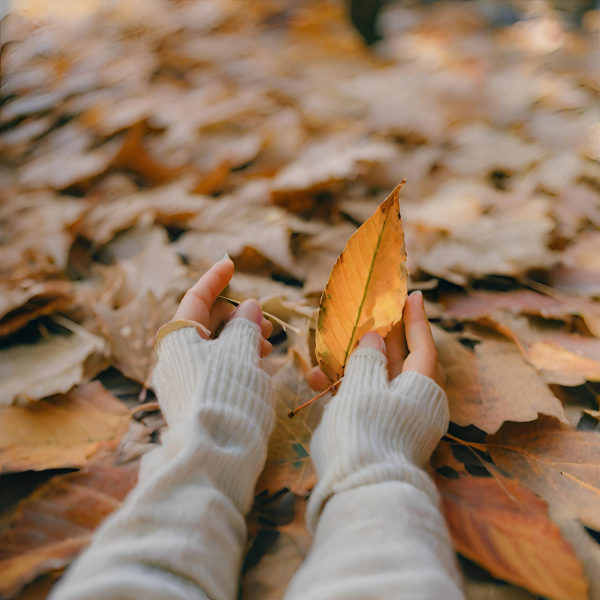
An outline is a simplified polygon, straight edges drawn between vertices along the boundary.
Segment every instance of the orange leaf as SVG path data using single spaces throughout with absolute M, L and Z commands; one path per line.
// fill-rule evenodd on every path
M 553 416 L 567 423 L 562 405 L 540 378 L 533 367 L 526 362 L 518 348 L 513 342 L 492 333 L 475 346 L 474 353 L 468 350 L 450 334 L 433 325 L 432 330 L 439 355 L 440 363 L 447 377 L 446 390 L 450 407 L 450 420 L 460 426 L 474 425 L 488 433 L 495 433 L 505 421 L 521 422 L 534 420 L 541 414 Z
M 119 506 L 136 481 L 138 464 L 134 462 L 122 467 L 112 467 L 113 456 L 109 455 L 109 460 L 99 460 L 78 472 L 55 477 L 35 491 L 30 497 L 19 504 L 0 532 L 0 597 L 10 597 L 17 593 L 28 583 L 41 574 L 66 567 L 91 540 L 92 533 L 103 520 Z
M 384 336 L 400 320 L 407 295 L 406 253 L 398 199 L 404 180 L 378 208 L 374 215 L 361 226 L 349 239 L 344 250 L 333 267 L 329 280 L 322 295 L 316 339 L 317 358 L 322 369 L 333 381 L 342 377 L 348 357 L 363 334 L 373 330 Z
M 586 525 L 600 531 L 600 435 L 596 432 L 577 431 L 554 420 L 540 416 L 537 421 L 530 423 L 507 423 L 495 434 L 486 438 L 486 448 L 499 468 L 546 500 L 550 505 L 562 508 L 575 515 Z
M 548 518 L 545 503 L 516 482 L 502 477 L 494 478 L 462 477 L 458 479 L 449 479 L 436 474 L 436 482 L 442 497 L 443 509 L 455 549 L 462 555 L 479 564 L 496 577 L 523 587 L 535 594 L 555 600 L 586 600 L 588 585 L 584 578 L 582 566 L 568 543 L 561 537 L 559 527 Z
M 99 442 L 120 437 L 125 433 L 131 415 L 127 407 L 106 390 L 100 382 L 94 382 L 73 390 L 68 394 L 22 406 L 0 406 L 0 474 L 22 471 L 84 466 L 88 457 L 96 451 Z

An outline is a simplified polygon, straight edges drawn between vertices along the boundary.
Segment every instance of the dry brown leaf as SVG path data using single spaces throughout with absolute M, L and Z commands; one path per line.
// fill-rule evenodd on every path
M 66 393 L 73 387 L 96 375 L 102 368 L 102 360 L 105 344 L 103 339 L 88 332 L 80 327 L 75 327 L 73 333 L 65 335 L 53 334 L 41 339 L 34 344 L 12 346 L 0 350 L 0 378 L 3 383 L 0 395 L 0 405 L 13 403 L 18 398 L 36 400 L 59 393 Z
M 18 279 L 27 277 L 38 272 L 56 273 L 66 269 L 70 248 L 76 236 L 68 229 L 78 218 L 83 210 L 83 204 L 79 201 L 62 197 L 46 192 L 38 192 L 29 194 L 18 195 L 10 202 L 0 205 L 0 272 L 4 271 Z
M 75 226 L 75 230 L 81 235 L 99 245 L 103 244 L 111 240 L 117 232 L 125 230 L 142 220 L 146 225 L 150 222 L 156 222 L 166 226 L 182 226 L 206 207 L 208 200 L 202 197 L 189 192 L 189 187 L 185 181 L 180 181 L 172 184 L 155 188 L 151 190 L 139 192 L 116 199 L 111 202 L 104 201 L 93 206 Z
M 292 578 L 307 554 L 312 542 L 312 537 L 307 530 L 305 519 L 306 497 L 294 496 L 289 492 L 265 504 L 259 501 L 258 522 L 251 522 L 249 526 L 250 531 L 257 526 L 258 530 L 255 541 L 246 558 L 253 565 L 242 575 L 241 590 L 241 600 L 279 600 L 284 597 L 285 592 Z M 279 524 L 276 529 L 272 526 L 266 525 L 269 521 Z M 274 539 L 271 544 L 262 542 Z
M 39 488 L 27 499 L 19 503 L 13 513 L 3 521 L 0 531 L 0 597 L 11 597 L 41 574 L 66 567 L 90 542 L 93 532 L 100 523 L 119 506 L 136 481 L 138 465 L 133 463 L 120 467 L 112 467 L 113 454 L 99 456 L 94 462 L 79 472 L 57 476 Z M 111 446 L 115 448 L 116 442 L 110 442 Z
M 514 343 L 499 337 L 490 336 L 475 346 L 474 352 L 470 352 L 448 333 L 436 326 L 432 327 L 441 364 L 447 376 L 446 390 L 450 405 L 450 420 L 460 426 L 473 425 L 489 433 L 495 433 L 505 421 L 533 421 L 541 414 L 553 416 L 568 423 L 560 402 L 540 379 L 535 370 L 527 363 Z
M 561 536 L 559 528 L 548 518 L 546 504 L 515 481 L 499 476 L 485 478 L 465 477 L 450 479 L 437 474 L 435 480 L 442 497 L 442 506 L 456 551 L 479 564 L 496 577 L 523 587 L 535 594 L 557 600 L 587 600 L 588 585 L 584 577 L 582 566 L 570 546 Z
M 493 316 L 482 319 L 483 323 L 515 341 L 526 358 L 541 374 L 545 382 L 571 386 L 583 384 L 586 380 L 597 381 L 600 373 L 600 339 L 570 332 L 563 327 L 561 323 L 522 316 L 514 316 L 503 311 L 498 311 Z
M 44 148 L 45 152 L 29 162 L 22 168 L 19 176 L 21 184 L 24 189 L 42 189 L 46 188 L 61 190 L 87 181 L 105 172 L 118 154 L 122 141 L 115 138 L 96 148 L 93 147 L 95 140 L 91 132 L 85 130 L 77 123 L 72 123 L 59 128 L 45 139 Z
M 490 274 L 516 276 L 534 268 L 549 268 L 558 262 L 559 256 L 548 248 L 550 232 L 555 228 L 555 222 L 539 210 L 519 210 L 505 213 L 498 216 L 484 216 L 475 223 L 454 230 L 451 237 L 439 238 L 417 261 L 422 270 L 460 285 L 465 284 L 468 277 L 482 277 Z
M 137 297 L 125 305 L 114 309 L 101 303 L 96 306 L 96 312 L 103 332 L 109 342 L 112 364 L 126 376 L 148 387 L 150 386 L 151 374 L 157 359 L 154 349 L 156 332 L 165 323 L 172 319 L 178 305 L 178 297 L 170 294 L 158 300 L 150 291 L 145 294 Z
M 215 262 L 221 259 L 226 252 L 234 259 L 242 259 L 246 251 L 253 250 L 273 264 L 289 271 L 293 269 L 294 261 L 290 248 L 290 229 L 285 211 L 279 208 L 256 202 L 249 201 L 243 196 L 223 198 L 210 204 L 199 216 L 193 224 L 194 230 L 187 232 L 178 239 L 175 245 L 179 252 L 200 268 L 206 270 Z
M 291 420 L 288 416 L 289 411 L 314 396 L 304 377 L 309 368 L 295 351 L 290 351 L 285 365 L 272 377 L 276 393 L 275 408 L 276 424 L 269 441 L 266 465 L 257 483 L 256 494 L 266 492 L 270 496 L 285 488 L 299 495 L 306 494 L 314 485 L 316 477 L 309 452 L 309 444 L 313 430 L 320 419 L 321 407 L 314 403 Z
M 466 579 L 464 583 L 465 600 L 536 600 L 537 596 L 534 596 L 525 590 L 511 585 L 506 585 L 504 582 L 492 583 L 473 581 Z
M 598 232 L 594 231 L 580 234 L 574 243 L 567 248 L 562 258 L 562 265 L 553 272 L 551 278 L 551 285 L 559 290 L 576 295 L 595 297 L 600 297 L 600 258 L 600 236 Z
M 578 314 L 577 307 L 560 300 L 529 290 L 514 290 L 516 291 L 500 292 L 472 291 L 467 295 L 462 294 L 444 295 L 441 300 L 447 314 L 455 319 L 463 321 L 476 321 L 486 317 L 492 318 L 497 311 L 506 311 L 513 314 L 520 314 L 535 315 L 550 319 L 568 320 L 571 315 Z
M 375 214 L 353 234 L 332 270 L 330 277 L 321 299 L 316 341 L 317 358 L 323 371 L 334 381 L 342 376 L 348 357 L 363 334 L 370 331 L 376 331 L 382 335 L 387 334 L 393 325 L 400 320 L 407 294 L 406 254 L 399 207 L 399 196 L 400 184 L 380 206 Z
M 463 175 L 476 175 L 485 176 L 494 171 L 518 172 L 539 161 L 544 157 L 545 153 L 542 147 L 534 143 L 527 142 L 511 133 L 495 129 L 480 123 L 465 126 L 456 133 L 453 140 L 456 147 L 445 155 L 443 162 L 456 173 Z
M 48 315 L 66 308 L 71 304 L 73 297 L 73 284 L 67 281 L 57 280 L 48 280 L 35 283 L 30 279 L 13 284 L 0 285 L 0 337 L 4 337 L 17 331 L 28 323 L 42 316 Z
M 552 419 L 542 417 L 531 423 L 506 423 L 496 434 L 487 437 L 485 447 L 498 467 L 505 473 L 515 479 L 547 501 L 550 506 L 566 510 L 578 516 L 582 523 L 596 530 L 600 530 L 600 435 L 596 432 L 577 431 Z
M 455 471 L 457 475 L 468 475 L 465 465 L 456 459 L 452 451 L 451 445 L 447 442 L 442 440 L 433 452 L 430 462 L 432 467 L 437 470 L 443 469 L 444 467 L 448 467 Z
M 151 185 L 157 185 L 165 182 L 181 173 L 182 169 L 163 165 L 153 158 L 145 148 L 143 144 L 143 139 L 146 129 L 144 123 L 138 123 L 129 130 L 121 147 L 112 162 L 111 167 L 119 169 L 126 169 L 146 178 Z
M 131 417 L 128 408 L 105 389 L 102 384 L 96 381 L 75 389 L 65 395 L 22 406 L 0 406 L 0 474 L 30 470 L 83 467 L 102 441 L 121 438 Z
M 342 181 L 355 179 L 362 170 L 366 171 L 369 165 L 385 162 L 391 159 L 395 153 L 394 147 L 387 143 L 356 139 L 355 135 L 345 134 L 329 138 L 321 142 L 314 142 L 308 146 L 298 158 L 287 165 L 274 179 L 271 190 L 273 199 L 276 204 L 287 207 L 290 211 L 298 213 L 309 213 L 319 201 L 314 199 L 317 194 L 335 189 Z

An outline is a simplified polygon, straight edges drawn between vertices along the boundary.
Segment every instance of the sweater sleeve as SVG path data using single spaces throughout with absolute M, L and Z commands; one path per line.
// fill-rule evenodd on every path
M 308 505 L 307 520 L 314 537 L 313 548 L 287 589 L 286 600 L 362 600 L 369 598 L 380 600 L 464 600 L 461 580 L 445 523 L 439 509 L 439 499 L 433 482 L 423 469 L 448 425 L 449 412 L 445 392 L 430 379 L 414 372 L 406 372 L 388 383 L 385 355 L 371 348 L 360 348 L 351 357 L 339 392 L 325 409 L 323 418 L 313 437 L 311 452 L 319 478 Z
M 269 377 L 259 367 L 260 327 L 244 318 L 231 320 L 217 340 L 202 340 L 193 327 L 180 329 L 166 336 L 158 346 L 159 360 L 154 373 L 154 385 L 169 428 L 160 447 L 143 457 L 138 484 L 118 511 L 107 520 L 95 535 L 91 545 L 67 572 L 51 596 L 51 600 L 194 600 L 233 600 L 237 597 L 239 572 L 246 541 L 245 516 L 252 506 L 254 486 L 264 464 L 268 438 L 274 423 L 271 401 L 273 392 Z

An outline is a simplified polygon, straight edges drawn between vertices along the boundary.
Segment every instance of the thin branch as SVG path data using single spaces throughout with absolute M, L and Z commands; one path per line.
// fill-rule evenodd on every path
M 335 389 L 337 389 L 341 383 L 342 379 L 340 379 L 332 384 L 327 388 L 316 396 L 312 398 L 303 404 L 297 407 L 288 413 L 288 417 L 291 419 L 295 417 L 298 412 Z

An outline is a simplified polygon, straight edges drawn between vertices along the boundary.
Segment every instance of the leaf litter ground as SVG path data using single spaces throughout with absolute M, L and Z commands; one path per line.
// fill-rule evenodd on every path
M 225 295 L 235 299 L 258 298 L 266 310 L 301 331 L 299 335 L 275 325 L 273 354 L 264 366 L 276 379 L 278 420 L 251 516 L 241 598 L 278 599 L 311 543 L 301 517 L 314 480 L 309 442 L 323 405 L 317 402 L 290 422 L 286 413 L 312 396 L 303 376 L 314 363 L 318 302 L 335 261 L 357 226 L 367 220 L 404 176 L 400 205 L 408 258 L 408 289 L 423 289 L 447 379 L 452 425 L 431 462 L 471 598 L 494 597 L 575 599 L 600 593 L 597 507 L 600 494 L 598 385 L 600 380 L 600 227 L 598 117 L 593 105 L 600 86 L 597 67 L 598 11 L 586 12 L 578 29 L 548 2 L 514 5 L 523 12 L 512 24 L 473 3 L 389 4 L 383 19 L 384 39 L 374 51 L 365 48 L 340 4 L 319 2 L 205 0 L 198 2 L 123 0 L 114 3 L 19 1 L 3 23 L 0 195 L 0 362 L 2 407 L 0 549 L 1 597 L 44 598 L 58 575 L 87 543 L 93 530 L 133 485 L 137 458 L 153 447 L 164 424 L 149 386 L 156 329 L 171 317 L 184 290 L 227 251 L 234 260 L 237 272 Z M 116 486 L 99 503 L 97 492 L 109 479 Z M 82 501 L 82 511 L 67 508 Z

